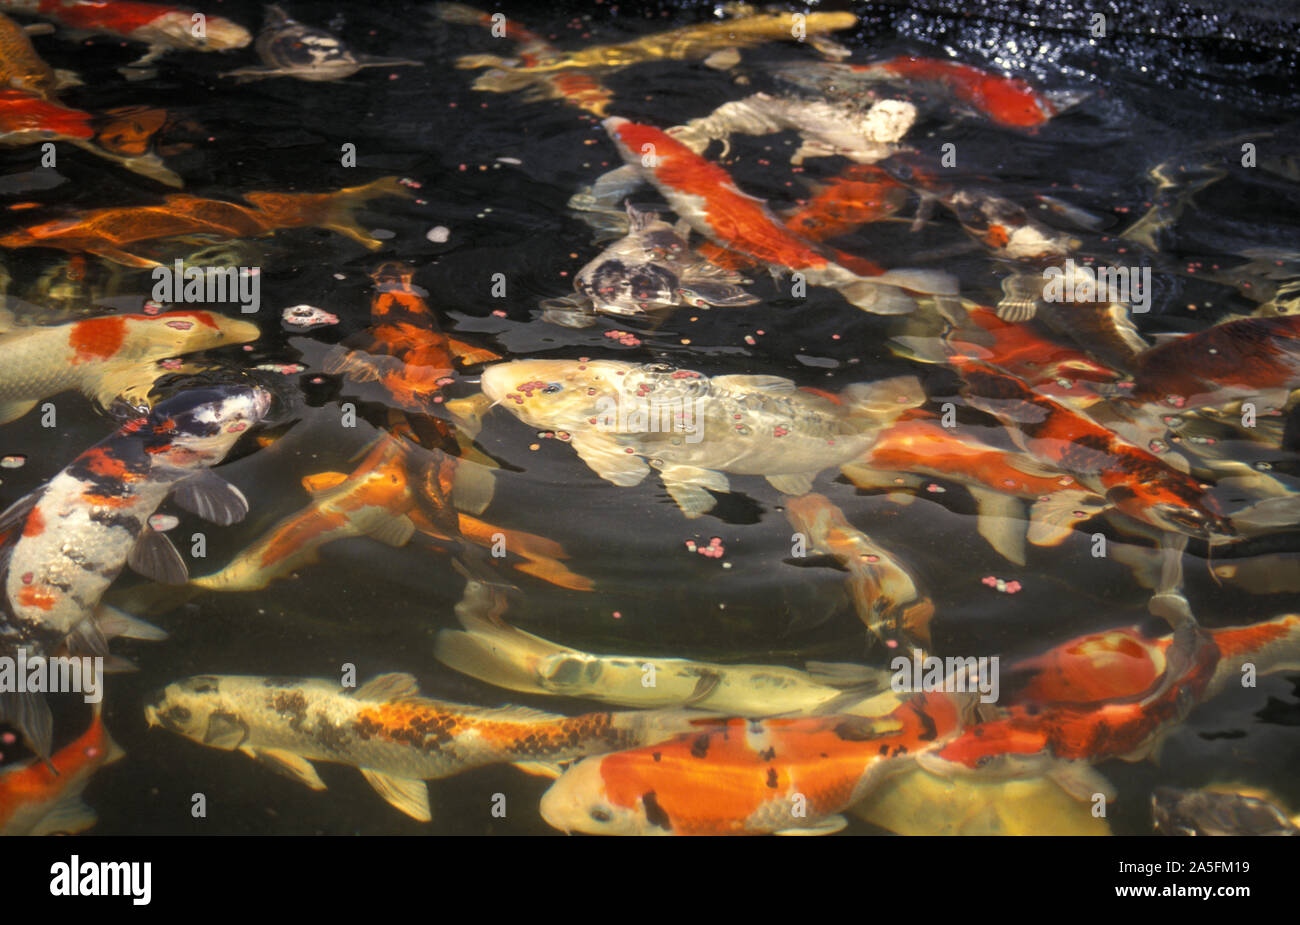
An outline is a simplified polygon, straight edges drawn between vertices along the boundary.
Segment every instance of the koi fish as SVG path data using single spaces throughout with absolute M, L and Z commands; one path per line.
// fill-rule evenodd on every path
M 1061 110 L 1050 94 L 1039 92 L 1023 79 L 998 75 L 961 63 L 914 56 L 897 57 L 864 65 L 819 62 L 785 66 L 776 71 L 778 78 L 831 99 L 861 97 L 879 83 L 895 83 L 953 99 L 973 108 L 997 124 L 1011 128 L 1033 129 L 1045 124 Z M 1076 102 L 1078 96 L 1058 95 L 1060 102 Z
M 849 573 L 848 588 L 859 617 L 872 633 L 883 642 L 897 644 L 899 639 L 921 641 L 928 649 L 930 644 L 929 624 L 934 612 L 933 602 L 918 588 L 916 579 L 897 558 L 850 524 L 842 511 L 822 494 L 809 494 L 790 500 L 786 505 L 786 515 L 795 530 L 807 538 L 807 550 L 834 556 Z
M 228 77 L 238 77 L 240 82 L 283 76 L 314 82 L 340 80 L 351 76 L 363 68 L 395 66 L 422 66 L 421 62 L 402 59 L 356 55 L 336 36 L 324 30 L 305 25 L 293 19 L 276 3 L 266 7 L 266 20 L 255 42 L 255 49 L 262 62 L 261 66 L 246 67 L 222 74 Z
M 793 495 L 807 494 L 820 470 L 852 461 L 874 442 L 879 430 L 926 399 L 918 381 L 910 376 L 850 386 L 837 398 L 795 388 L 793 381 L 773 376 L 732 375 L 709 378 L 695 371 L 603 360 L 518 360 L 486 367 L 481 382 L 485 395 L 531 426 L 557 431 L 597 475 L 619 486 L 638 485 L 649 473 L 652 459 L 668 492 L 688 518 L 700 516 L 717 503 L 708 491 L 729 491 L 726 473 L 762 475 L 779 491 Z
M 632 175 L 652 184 L 692 228 L 716 244 L 776 269 L 800 272 L 810 283 L 838 289 L 850 303 L 863 310 L 884 314 L 906 313 L 915 309 L 915 302 L 899 289 L 946 295 L 956 294 L 956 283 L 948 274 L 934 271 L 904 269 L 885 271 L 866 261 L 856 261 L 851 256 L 827 252 L 819 245 L 797 236 L 775 218 L 763 202 L 740 191 L 726 172 L 662 130 L 615 117 L 603 123 Z
M 786 228 L 812 241 L 825 241 L 854 231 L 866 224 L 882 220 L 897 212 L 906 202 L 906 189 L 881 169 L 874 166 L 855 164 L 815 188 L 813 196 L 803 205 L 790 211 L 783 219 Z
M 910 483 L 891 474 L 900 473 L 935 476 L 964 484 L 978 505 L 978 531 L 998 553 L 1016 564 L 1025 565 L 1025 540 L 1040 546 L 1060 545 L 1077 525 L 1110 506 L 1103 498 L 1078 483 L 1073 476 L 1052 469 L 1036 459 L 983 442 L 966 428 L 946 428 L 931 418 L 918 417 L 914 412 L 880 433 L 878 441 L 860 459 L 841 467 L 841 472 L 861 489 L 895 488 Z M 1027 517 L 1024 510 L 1024 501 L 1032 502 Z
M 72 654 L 107 655 L 106 635 L 158 638 L 160 631 L 100 604 L 101 597 L 124 566 L 166 584 L 183 584 L 189 579 L 186 564 L 171 542 L 148 522 L 169 494 L 177 505 L 214 523 L 229 525 L 242 519 L 249 507 L 241 491 L 210 472 L 248 428 L 260 421 L 270 407 L 271 395 L 260 388 L 232 386 L 186 390 L 161 402 L 148 414 L 129 419 L 115 434 L 86 451 L 44 485 L 9 507 L 0 517 L 0 534 L 7 534 L 0 562 L 4 593 L 0 629 L 0 650 L 7 658 L 24 648 L 34 656 L 54 654 L 64 644 Z M 19 728 L 39 755 L 49 755 L 50 710 L 36 693 L 0 693 L 0 716 Z
M 568 557 L 561 546 L 540 536 L 493 526 L 464 513 L 454 512 L 449 526 L 425 512 L 417 486 L 412 470 L 418 458 L 441 460 L 443 466 L 453 469 L 446 494 L 455 497 L 455 480 L 459 468 L 473 465 L 420 449 L 406 441 L 386 434 L 370 446 L 352 473 L 323 472 L 303 479 L 304 487 L 313 495 L 310 505 L 278 522 L 221 570 L 191 581 L 195 587 L 224 591 L 258 591 L 274 581 L 317 561 L 319 548 L 331 542 L 363 535 L 394 547 L 405 546 L 417 531 L 442 539 L 463 539 L 487 547 L 494 546 L 494 536 L 504 538 L 511 564 L 520 571 L 573 590 L 590 590 L 591 581 L 571 571 L 560 560 Z M 437 490 L 437 500 L 447 506 L 441 485 Z
M 379 676 L 353 691 L 323 679 L 284 679 L 241 676 L 196 676 L 168 685 L 145 710 L 146 721 L 209 747 L 241 751 L 315 790 L 326 789 L 311 761 L 339 762 L 357 767 L 367 782 L 391 805 L 420 822 L 432 819 L 425 780 L 444 778 L 490 764 L 517 764 L 552 763 L 666 738 L 688 725 L 680 715 L 654 712 L 592 713 L 569 717 L 518 707 L 491 709 L 432 700 L 421 696 L 414 676 L 394 673 Z
M 869 108 L 850 102 L 835 103 L 758 93 L 740 100 L 724 103 L 710 114 L 670 129 L 669 133 L 701 155 L 713 140 L 723 141 L 722 157 L 730 151 L 731 134 L 764 135 L 790 130 L 799 132 L 801 144 L 789 160 L 797 166 L 809 158 L 843 156 L 859 164 L 872 164 L 896 154 L 900 141 L 916 121 L 916 108 L 910 103 L 893 100 L 878 101 Z
M 0 769 L 0 836 L 27 835 L 73 834 L 89 828 L 96 823 L 96 813 L 80 799 L 86 787 L 99 769 L 124 757 L 124 753 L 104 728 L 97 704 L 89 728 L 80 736 L 56 752 L 48 761 L 31 761 L 24 765 Z
M 1088 764 L 1114 757 L 1136 762 L 1154 753 L 1162 736 L 1198 703 L 1239 682 L 1243 665 L 1249 661 L 1262 673 L 1294 670 L 1300 662 L 1300 616 L 1287 615 L 1252 626 L 1205 631 L 1192 620 L 1181 621 L 1171 636 L 1153 640 L 1134 628 L 1094 633 L 1068 641 L 1043 655 L 1012 665 L 1002 689 L 1015 689 L 1000 716 L 970 728 L 918 761 L 935 774 L 976 773 L 998 776 L 1034 776 L 1049 772 L 1081 801 L 1098 792 L 1114 795 L 1109 786 L 1086 770 Z
M 0 0 L 0 8 L 54 20 L 69 28 L 111 35 L 149 45 L 149 53 L 136 64 L 143 67 L 169 50 L 222 51 L 246 47 L 253 37 L 242 26 L 218 16 L 205 16 L 183 8 L 130 0 L 116 0 L 110 3 L 94 0 Z
M 852 28 L 857 22 L 857 17 L 848 12 L 803 14 L 767 13 L 741 17 L 721 22 L 707 22 L 641 37 L 624 43 L 591 46 L 574 52 L 559 52 L 530 63 L 515 63 L 503 59 L 480 55 L 461 57 L 457 62 L 457 67 L 468 68 L 492 65 L 524 74 L 543 73 L 568 69 L 620 69 L 634 64 L 661 59 L 682 60 L 702 58 L 719 49 L 749 47 L 776 40 L 808 40 L 816 46 L 826 33 Z
M 643 212 L 627 204 L 628 234 L 580 269 L 573 282 L 578 295 L 542 301 L 545 319 L 575 328 L 592 324 L 592 312 L 621 316 L 641 316 L 685 304 L 703 308 L 714 306 L 738 307 L 760 301 L 734 284 L 751 282 L 694 255 L 687 241 L 689 228 L 670 225 L 653 212 Z
M 1025 382 L 982 361 L 957 353 L 945 357 L 966 382 L 963 393 L 971 405 L 999 419 L 1023 450 L 1101 494 L 1120 511 L 1143 522 L 1175 532 L 1205 538 L 1236 536 L 1234 528 L 1217 510 L 1202 484 L 1153 454 L 1130 443 L 1099 424 L 1054 399 L 1034 392 Z M 931 342 L 922 338 L 902 337 L 894 339 L 910 356 L 936 358 Z
M 473 86 L 476 90 L 501 93 L 523 91 L 523 99 L 530 102 L 542 99 L 560 99 L 581 110 L 603 118 L 613 98 L 612 93 L 592 73 L 574 72 L 557 72 L 537 73 L 524 69 L 560 57 L 562 53 L 539 35 L 521 26 L 512 18 L 495 22 L 491 14 L 457 3 L 437 3 L 434 8 L 435 14 L 443 21 L 494 29 L 500 21 L 505 27 L 505 36 L 521 46 L 516 58 L 508 61 L 489 55 L 463 56 L 457 60 L 457 68 L 474 68 L 488 66 L 492 68 L 475 79 Z
M 295 193 L 251 192 L 243 195 L 250 206 L 180 194 L 167 195 L 162 205 L 102 208 L 15 230 L 0 237 L 0 246 L 11 248 L 46 247 L 90 253 L 127 266 L 149 268 L 162 265 L 158 261 L 126 250 L 129 245 L 177 236 L 207 235 L 219 238 L 255 237 L 294 227 L 323 227 L 344 235 L 374 251 L 384 243 L 364 232 L 351 212 L 368 200 L 385 196 L 413 197 L 396 177 L 389 177 L 330 193 Z
M 1126 398 L 1135 403 L 1156 403 L 1179 409 L 1224 405 L 1246 397 L 1277 408 L 1286 406 L 1290 392 L 1300 384 L 1300 350 L 1296 346 L 1300 333 L 1300 316 L 1239 319 L 1218 324 L 1197 333 L 1171 338 L 1139 355 L 1134 362 L 1133 388 Z
M 910 767 L 917 756 L 944 743 L 961 725 L 962 710 L 953 699 L 916 694 L 885 718 L 836 715 L 790 719 L 698 721 L 696 729 L 661 743 L 584 759 L 566 771 L 543 796 L 540 807 L 543 820 L 561 831 L 616 835 L 727 835 L 760 834 L 817 835 L 838 831 L 848 823 L 839 813 L 863 798 L 890 776 Z
M 183 186 L 181 179 L 166 167 L 158 156 L 150 152 L 132 156 L 122 156 L 106 150 L 93 143 L 95 133 L 92 114 L 73 109 L 24 90 L 4 89 L 0 91 L 0 145 L 18 147 L 49 141 L 67 142 L 98 157 L 111 161 L 141 175 L 173 187 Z
M 465 366 L 499 360 L 498 354 L 451 337 L 441 331 L 435 315 L 425 300 L 426 292 L 412 285 L 413 272 L 407 267 L 394 263 L 384 263 L 372 274 L 377 290 L 371 302 L 372 325 L 365 334 L 365 349 L 336 348 L 326 359 L 324 367 L 328 373 L 345 375 L 355 381 L 378 381 L 400 408 L 411 411 L 428 413 L 453 375 Z
M 1243 788 L 1221 785 L 1201 790 L 1189 790 L 1163 786 L 1156 787 L 1150 797 L 1154 827 L 1157 834 L 1175 836 L 1300 836 L 1300 815 L 1290 816 L 1277 805 L 1277 798 L 1270 794 L 1255 795 L 1260 791 L 1251 792 Z
M 77 83 L 76 77 L 65 72 L 55 72 L 36 52 L 25 29 L 6 16 L 0 13 L 0 88 L 18 90 L 35 95 L 46 101 L 54 102 L 57 89 Z
M 257 339 L 260 333 L 255 324 L 204 311 L 174 311 L 157 315 L 129 314 L 108 315 L 52 326 L 21 325 L 12 319 L 0 318 L 0 355 L 5 359 L 0 369 L 0 425 L 23 417 L 41 400 L 74 388 L 107 409 L 120 396 L 146 389 L 159 374 L 151 369 L 156 361 Z
M 501 617 L 506 605 L 504 597 L 486 584 L 471 579 L 455 612 L 465 629 L 439 631 L 434 655 L 445 664 L 486 683 L 524 693 L 594 700 L 615 705 L 643 708 L 686 707 L 722 714 L 771 715 L 825 711 L 843 700 L 859 700 L 886 682 L 862 666 L 810 663 L 807 672 L 781 666 L 707 663 L 685 659 L 636 656 L 597 655 L 562 646 L 504 623 Z

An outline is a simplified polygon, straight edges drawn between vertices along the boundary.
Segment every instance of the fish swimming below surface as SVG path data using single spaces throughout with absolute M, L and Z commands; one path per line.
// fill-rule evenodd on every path
M 655 712 L 591 713 L 570 717 L 519 707 L 483 708 L 431 700 L 420 695 L 415 677 L 395 672 L 377 677 L 353 690 L 323 679 L 289 679 L 231 676 L 197 676 L 170 684 L 144 709 L 148 725 L 162 727 L 213 748 L 244 753 L 315 790 L 326 789 L 311 761 L 339 762 L 357 767 L 367 782 L 391 805 L 417 820 L 427 822 L 432 818 L 425 780 L 444 778 L 490 764 L 520 764 L 532 774 L 542 765 L 661 740 L 689 727 L 689 714 Z
M 168 195 L 161 205 L 114 207 L 92 210 L 60 219 L 39 223 L 0 235 L 0 246 L 9 248 L 46 247 L 93 254 L 126 266 L 152 268 L 161 265 L 159 261 L 132 251 L 129 247 L 164 238 L 194 235 L 207 235 L 219 238 L 259 237 L 286 228 L 317 226 L 338 232 L 374 251 L 383 244 L 360 227 L 352 213 L 357 206 L 377 197 L 390 196 L 412 198 L 410 191 L 393 176 L 356 187 L 347 188 L 331 193 L 296 193 L 248 192 L 242 196 L 251 206 L 181 194 Z
M 108 635 L 160 638 L 162 632 L 112 608 L 101 608 L 101 597 L 125 565 L 162 583 L 182 584 L 189 578 L 186 563 L 169 539 L 151 526 L 150 519 L 166 498 L 213 523 L 228 525 L 243 518 L 249 505 L 239 489 L 210 472 L 245 432 L 263 418 L 271 405 L 271 394 L 254 386 L 188 389 L 160 402 L 146 415 L 130 418 L 115 434 L 86 451 L 36 491 L 13 503 L 0 517 L 0 578 L 3 582 L 3 610 L 0 614 L 0 652 L 9 657 L 24 649 L 32 656 L 57 654 L 65 646 L 70 655 L 106 656 Z M 39 693 L 7 692 L 0 694 L 0 717 L 17 726 L 40 756 L 50 754 L 50 714 Z
M 57 72 L 46 63 L 33 48 L 27 31 L 7 16 L 0 14 L 0 87 L 31 93 L 47 101 L 54 101 L 56 92 L 63 87 L 74 85 L 79 82 L 72 74 Z
M 5 359 L 0 368 L 0 425 L 17 419 L 28 413 L 39 401 L 74 388 L 106 408 L 123 395 L 133 402 L 141 399 L 161 372 L 152 366 L 158 361 L 258 339 L 260 331 L 253 323 L 203 311 L 174 311 L 155 315 L 125 314 L 100 316 L 60 325 L 22 325 L 13 320 L 0 318 L 0 353 Z
M 332 33 L 293 20 L 277 3 L 266 7 L 266 21 L 254 44 L 262 65 L 237 69 L 223 75 L 244 81 L 286 76 L 308 81 L 331 81 L 347 78 L 364 68 L 413 65 L 422 66 L 422 62 L 354 54 Z
M 33 760 L 23 764 L 0 769 L 0 836 L 71 834 L 90 828 L 96 821 L 96 813 L 80 798 L 86 787 L 99 769 L 124 757 L 125 753 L 111 738 L 96 707 L 87 730 L 51 756 L 48 762 Z
M 517 360 L 486 367 L 481 380 L 485 395 L 528 424 L 558 432 L 597 475 L 619 486 L 637 485 L 655 468 L 672 498 L 689 518 L 701 515 L 715 506 L 710 491 L 729 491 L 726 473 L 764 476 L 779 492 L 806 495 L 819 471 L 855 459 L 875 441 L 880 430 L 926 399 L 918 381 L 910 376 L 850 386 L 837 397 L 797 388 L 791 380 L 770 376 L 727 375 L 709 378 L 695 371 L 606 360 Z
M 1247 788 L 1232 788 L 1224 786 L 1195 790 L 1159 786 L 1152 792 L 1151 805 L 1155 829 L 1158 834 L 1176 836 L 1300 836 L 1300 816 L 1290 816 L 1272 800 Z

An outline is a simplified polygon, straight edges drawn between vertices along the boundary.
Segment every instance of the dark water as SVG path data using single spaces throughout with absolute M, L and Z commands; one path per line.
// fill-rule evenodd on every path
M 299 375 L 258 374 L 278 395 L 272 421 L 284 434 L 265 450 L 250 442 L 221 470 L 253 503 L 244 524 L 213 529 L 183 515 L 178 536 L 205 529 L 210 572 L 308 500 L 299 478 L 348 466 L 386 421 L 380 391 L 320 375 L 327 347 L 369 326 L 370 272 L 384 258 L 409 261 L 447 330 L 510 357 L 594 357 L 674 364 L 712 374 L 763 372 L 827 390 L 909 371 L 921 377 L 934 408 L 957 393 L 952 373 L 893 357 L 884 343 L 894 322 L 855 310 L 830 290 L 814 288 L 797 304 L 764 277 L 750 289 L 765 301 L 747 310 L 679 311 L 629 349 L 603 336 L 622 320 L 575 332 L 537 319 L 537 301 L 571 292 L 572 275 L 598 251 L 589 228 L 565 208 L 569 196 L 619 161 L 596 119 L 559 103 L 475 92 L 454 57 L 501 47 L 483 30 L 436 22 L 420 4 L 301 3 L 288 7 L 296 19 L 331 28 L 359 51 L 424 61 L 424 66 L 368 70 L 337 84 L 310 84 L 286 78 L 239 85 L 217 76 L 253 55 L 169 54 L 153 79 L 127 84 L 114 71 L 139 51 L 110 41 L 35 40 L 51 65 L 79 70 L 85 82 L 63 99 L 90 111 L 143 102 L 191 120 L 192 147 L 167 158 L 192 194 L 232 199 L 249 190 L 329 190 L 395 174 L 419 181 L 419 201 L 375 200 L 362 213 L 364 227 L 392 232 L 378 253 L 322 230 L 299 229 L 244 243 L 243 261 L 264 267 L 259 342 L 211 355 L 235 366 L 301 362 Z M 984 5 L 979 15 L 875 2 L 855 7 L 861 26 L 838 36 L 860 60 L 903 53 L 958 56 L 1091 95 L 1031 136 L 941 111 L 921 121 L 906 140 L 920 149 L 957 142 L 964 174 L 1003 184 L 1006 196 L 1057 195 L 1123 226 L 1153 201 L 1148 169 L 1175 156 L 1224 167 L 1228 176 L 1194 198 L 1168 240 L 1143 332 L 1187 331 L 1256 306 L 1230 288 L 1164 270 L 1194 260 L 1235 265 L 1243 248 L 1299 246 L 1297 176 L 1239 165 L 1241 139 L 1255 139 L 1263 162 L 1295 155 L 1297 106 L 1295 9 L 1110 3 L 1111 37 L 1088 41 L 1088 10 L 1029 3 Z M 446 550 L 420 538 L 401 550 L 359 538 L 324 547 L 320 563 L 256 593 L 203 593 L 177 604 L 125 573 L 109 598 L 169 630 L 165 643 L 113 643 L 142 670 L 112 678 L 104 721 L 128 756 L 99 773 L 84 797 L 101 818 L 93 833 L 551 833 L 533 809 L 548 783 L 501 766 L 431 783 L 432 824 L 422 826 L 385 805 L 349 766 L 320 764 L 328 792 L 314 793 L 233 753 L 214 751 L 145 724 L 141 704 L 163 684 L 195 673 L 330 677 L 351 662 L 362 679 L 391 670 L 414 673 L 427 695 L 482 706 L 515 703 L 574 713 L 591 704 L 503 693 L 438 665 L 431 650 L 464 586 Z M 756 477 L 734 477 L 732 493 L 706 518 L 687 522 L 654 477 L 631 489 L 601 481 L 564 446 L 499 411 L 489 417 L 479 445 L 503 465 L 486 521 L 561 541 L 596 591 L 568 592 L 512 572 L 510 621 L 539 635 L 590 651 L 801 665 L 808 658 L 882 663 L 844 593 L 842 571 L 793 565 L 781 496 Z M 1031 547 L 1025 568 L 1003 561 L 976 533 L 971 499 L 957 484 L 903 506 L 860 492 L 828 471 L 815 484 L 858 526 L 909 562 L 935 601 L 934 652 L 1027 657 L 1080 633 L 1142 622 L 1148 595 L 1120 561 L 1092 557 L 1086 532 L 1057 547 Z M 1115 833 L 1151 832 L 1147 796 L 1155 784 L 1253 783 L 1300 807 L 1297 679 L 1277 675 L 1199 706 L 1172 735 L 1160 764 L 1105 762 L 1098 768 L 1121 792 L 1109 815 Z M 664 126 L 697 117 L 754 90 L 696 61 L 644 63 L 607 76 L 615 114 Z M 869 227 L 836 245 L 888 265 L 939 266 L 957 275 L 970 298 L 996 300 L 999 276 L 948 215 L 910 235 L 904 223 Z M 27 453 L 27 467 L 2 475 L 5 504 L 36 487 L 113 428 L 81 395 L 60 395 L 57 436 L 31 416 L 0 431 L 4 453 Z M 617 40 L 708 18 L 712 7 L 605 5 L 504 8 L 564 49 Z M 45 203 L 21 220 L 88 208 L 155 201 L 159 187 L 69 148 L 53 189 L 5 196 Z M 803 194 L 802 183 L 835 174 L 842 160 L 815 159 L 797 176 L 784 165 L 795 136 L 735 137 L 728 168 L 744 190 L 784 207 Z M 1236 625 L 1297 610 L 1294 595 L 1254 595 L 1210 578 L 1204 543 L 1190 545 L 1185 592 L 1205 626 Z M 31 249 L 3 255 L 19 293 L 65 254 Z M 280 323 L 280 309 L 305 302 L 339 315 L 340 325 L 298 334 Z M 790 44 L 745 49 L 742 72 L 811 55 Z M 1282 531 L 1215 556 L 1300 550 L 1300 533 Z M 214 3 L 204 8 L 255 29 L 261 17 L 256 3 Z M 1293 426 L 1284 448 L 1267 457 L 1282 480 L 1297 473 Z M 721 562 L 688 553 L 683 542 L 718 536 L 728 549 Z M 112 295 L 145 297 L 149 276 L 127 270 Z M 980 583 L 989 573 L 1022 582 L 1021 594 L 1003 597 Z M 30 169 L 31 150 L 4 151 L 6 174 Z M 359 402 L 360 426 L 341 428 L 339 404 Z M 190 817 L 191 794 L 207 795 L 207 819 Z M 60 724 L 57 745 L 82 729 L 75 715 Z M 506 793 L 508 817 L 492 818 L 489 799 Z M 1102 232 L 1088 241 L 1100 252 L 1123 246 Z M 356 144 L 357 166 L 340 166 L 340 147 Z M 490 294 L 494 273 L 506 274 L 507 298 Z M 425 238 L 435 224 L 451 230 L 445 244 Z M 471 395 L 474 383 L 461 380 L 447 394 Z

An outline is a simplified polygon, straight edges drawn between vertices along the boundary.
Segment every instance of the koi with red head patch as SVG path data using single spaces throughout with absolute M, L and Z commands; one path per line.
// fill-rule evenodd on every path
M 443 778 L 486 765 L 513 763 L 529 768 L 538 763 L 552 763 L 662 740 L 690 727 L 690 714 L 643 711 L 621 713 L 601 712 L 569 717 L 518 707 L 491 709 L 433 700 L 421 696 L 414 676 L 388 673 L 352 690 L 326 680 L 201 675 L 170 684 L 145 710 L 147 721 L 217 749 L 242 751 L 318 790 L 325 788 L 311 763 L 313 759 L 354 765 L 387 802 L 420 822 L 431 819 L 426 780 Z
M 915 695 L 883 718 L 835 715 L 790 719 L 698 721 L 696 729 L 661 743 L 585 759 L 566 771 L 542 798 L 541 816 L 556 829 L 594 834 L 667 835 L 824 834 L 840 830 L 846 823 L 839 813 L 861 799 L 888 776 L 911 766 L 916 756 L 941 745 L 960 728 L 963 711 L 957 700 L 938 695 Z
M 2 0 L 1 7 L 48 18 L 72 28 L 104 33 L 148 44 L 155 56 L 169 49 L 201 51 L 220 51 L 245 47 L 251 40 L 251 35 L 242 27 L 219 16 L 203 16 L 203 29 L 196 28 L 195 12 L 184 8 L 130 0 L 39 0 L 34 4 L 28 0 Z

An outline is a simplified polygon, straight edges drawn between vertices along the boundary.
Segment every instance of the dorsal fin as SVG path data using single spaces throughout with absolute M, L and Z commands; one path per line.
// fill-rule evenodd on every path
M 418 683 L 415 677 L 408 673 L 393 672 L 377 676 L 353 691 L 352 696 L 361 699 L 381 701 L 385 702 L 420 696 Z

